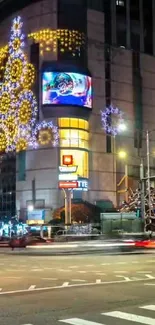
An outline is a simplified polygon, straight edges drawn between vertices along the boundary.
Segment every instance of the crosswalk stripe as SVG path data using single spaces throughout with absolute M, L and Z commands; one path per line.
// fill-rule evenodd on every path
M 102 324 L 100 323 L 89 321 L 83 319 L 77 318 L 69 318 L 71 319 L 60 320 L 60 322 L 62 322 L 73 325 L 104 325 L 102 322 Z
M 146 306 L 142 306 L 139 308 L 144 309 L 152 311 L 155 311 L 155 305 L 150 305 Z
M 134 314 L 127 313 L 118 311 L 112 311 L 114 312 L 102 313 L 102 315 L 103 315 L 112 317 L 121 319 L 130 321 L 139 323 L 147 325 L 155 325 L 155 319 L 148 317 L 141 316 Z

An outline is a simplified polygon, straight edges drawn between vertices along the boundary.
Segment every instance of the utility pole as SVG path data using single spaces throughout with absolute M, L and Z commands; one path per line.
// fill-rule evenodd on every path
M 145 220 L 145 190 L 144 175 L 144 167 L 143 160 L 141 160 L 140 167 L 140 176 L 141 192 L 141 214 L 143 219 Z
M 149 213 L 149 217 L 151 221 L 151 195 L 150 186 L 151 188 L 150 181 L 150 156 L 149 141 L 149 132 L 147 129 L 146 135 L 146 139 L 147 155 L 147 176 L 148 192 L 148 197 Z

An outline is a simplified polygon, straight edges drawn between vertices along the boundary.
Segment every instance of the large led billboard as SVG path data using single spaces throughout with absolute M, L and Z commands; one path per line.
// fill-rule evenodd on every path
M 62 72 L 43 72 L 42 77 L 42 105 L 73 105 L 85 107 L 92 108 L 92 77 L 88 76 L 78 73 Z

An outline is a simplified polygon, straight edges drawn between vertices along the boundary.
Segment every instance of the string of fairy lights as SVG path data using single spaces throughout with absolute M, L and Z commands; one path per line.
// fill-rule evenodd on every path
M 35 70 L 32 64 L 28 63 L 27 58 L 23 50 L 25 45 L 24 41 L 25 37 L 22 31 L 23 23 L 21 17 L 18 17 L 13 20 L 8 48 L 5 48 L 2 58 L 0 55 L 0 66 L 4 59 L 7 50 L 9 54 L 4 71 L 4 79 L 0 89 L 0 152 L 5 151 L 5 152 L 14 151 L 18 152 L 26 149 L 29 147 L 36 148 L 41 145 L 47 145 L 51 144 L 55 147 L 58 143 L 58 130 L 56 126 L 54 126 L 52 122 L 47 122 L 43 121 L 37 124 L 36 120 L 38 112 L 37 100 L 32 91 L 31 88 L 35 80 Z

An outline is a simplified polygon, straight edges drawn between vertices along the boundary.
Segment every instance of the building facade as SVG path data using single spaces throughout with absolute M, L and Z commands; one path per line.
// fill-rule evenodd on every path
M 123 195 L 119 197 L 117 193 L 117 185 L 124 174 L 125 164 L 128 164 L 128 174 L 131 181 L 131 186 L 135 187 L 139 177 L 139 170 L 140 156 L 145 154 L 145 129 L 154 129 L 155 99 L 155 60 L 154 56 L 155 48 L 155 28 L 152 16 L 155 11 L 154 1 L 140 1 L 124 0 L 120 1 L 114 0 L 82 1 L 56 0 L 30 1 L 24 0 L 14 6 L 11 1 L 2 2 L 0 10 L 0 44 L 2 48 L 7 42 L 12 18 L 18 15 L 22 16 L 27 40 L 27 53 L 36 70 L 36 81 L 34 90 L 37 97 L 39 110 L 38 120 L 52 120 L 59 128 L 59 145 L 56 149 L 45 145 L 42 138 L 42 146 L 36 150 L 28 150 L 19 154 L 16 158 L 16 185 L 12 180 L 12 186 L 14 190 L 14 201 L 16 187 L 16 212 L 20 211 L 20 215 L 26 215 L 29 206 L 33 205 L 35 209 L 45 209 L 47 220 L 51 219 L 53 209 L 62 206 L 64 202 L 64 192 L 58 188 L 59 170 L 63 155 L 69 154 L 73 155 L 74 164 L 78 166 L 78 189 L 73 191 L 73 198 L 81 198 L 92 203 L 109 202 L 114 206 L 123 199 Z M 43 81 L 47 81 L 52 72 L 55 76 L 66 82 L 66 74 L 74 76 L 77 86 L 74 98 L 70 98 L 70 102 L 63 98 L 63 103 L 56 101 L 52 104 L 46 94 Z M 111 104 L 119 107 L 123 113 L 123 117 L 127 126 L 127 131 L 115 137 L 107 135 L 101 123 L 101 111 Z M 88 92 L 87 102 L 81 104 L 77 97 L 83 93 L 86 82 L 90 92 L 92 86 L 92 95 Z M 119 160 L 117 153 L 122 149 L 127 151 L 128 157 L 126 162 Z M 155 147 L 155 134 L 152 132 L 150 149 L 153 155 Z M 152 157 L 151 164 L 153 174 L 154 159 Z M 4 197 L 3 184 L 2 186 L 2 197 Z M 60 82 L 57 78 L 57 88 Z M 147 10 L 144 9 L 147 3 Z

